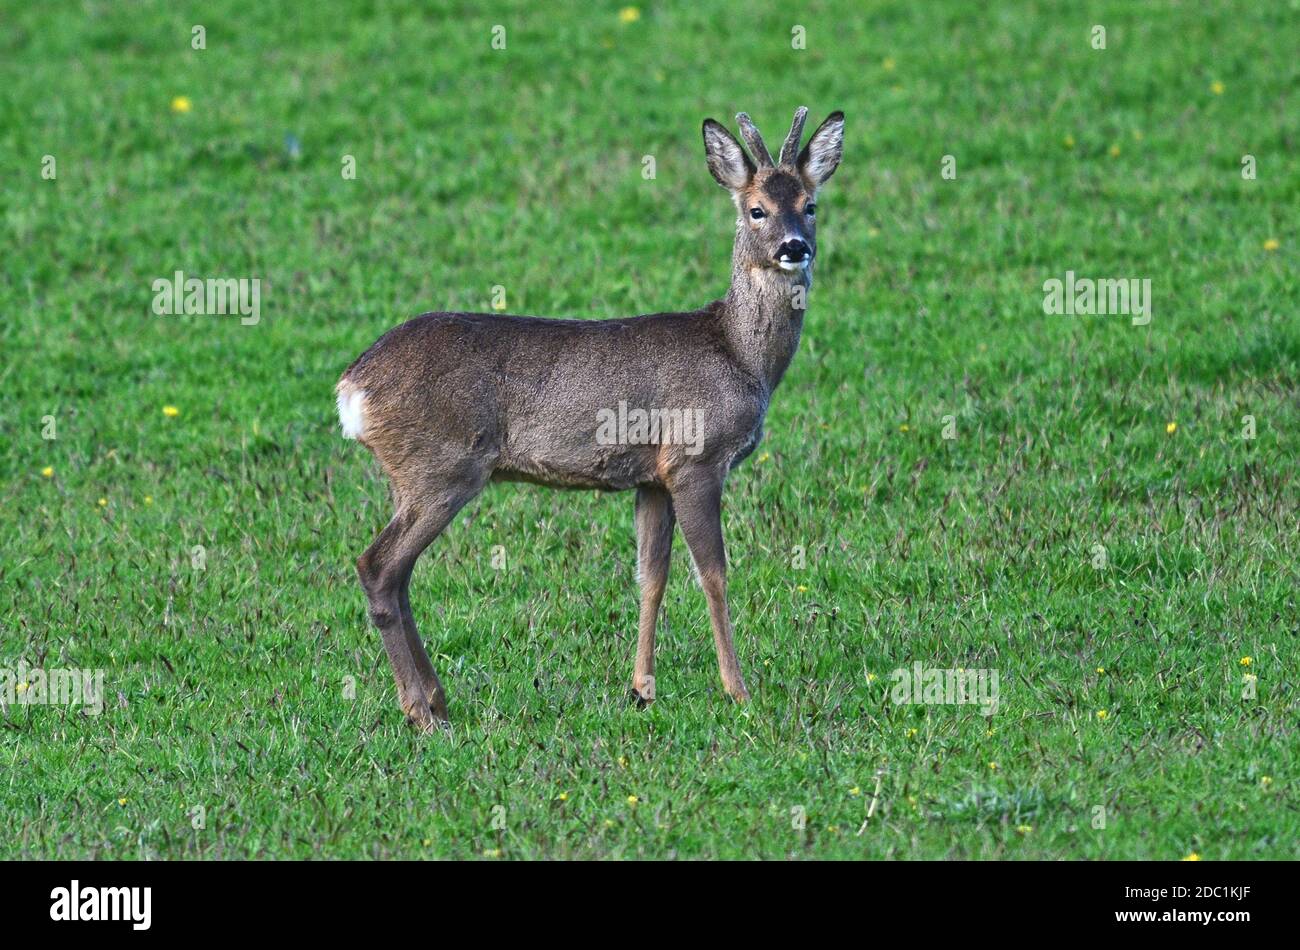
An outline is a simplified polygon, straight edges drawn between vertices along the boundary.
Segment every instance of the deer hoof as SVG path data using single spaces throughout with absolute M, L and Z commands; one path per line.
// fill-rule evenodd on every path
M 733 685 L 728 685 L 724 688 L 733 701 L 743 704 L 750 700 L 750 693 L 742 681 L 741 683 Z
M 440 714 L 429 706 L 422 712 L 408 712 L 406 717 L 408 723 L 418 731 L 425 734 L 433 733 L 441 729 L 450 728 L 450 723 L 444 714 Z
M 646 675 L 635 679 L 631 692 L 632 696 L 636 702 L 638 708 L 642 709 L 654 702 L 655 696 L 655 680 L 653 676 Z
M 440 696 L 436 695 L 430 699 L 416 698 L 408 703 L 403 701 L 402 706 L 408 723 L 422 733 L 431 733 L 450 724 L 445 703 Z

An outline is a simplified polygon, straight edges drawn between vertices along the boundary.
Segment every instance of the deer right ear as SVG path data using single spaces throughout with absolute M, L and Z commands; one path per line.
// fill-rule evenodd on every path
M 756 172 L 756 166 L 733 136 L 719 123 L 712 119 L 705 119 L 702 130 L 709 170 L 717 182 L 735 193 L 746 186 Z

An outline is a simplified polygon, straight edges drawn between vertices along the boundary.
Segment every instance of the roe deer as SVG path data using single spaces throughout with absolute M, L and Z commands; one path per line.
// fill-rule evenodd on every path
M 721 499 L 726 474 L 758 445 L 770 399 L 797 350 L 816 251 L 814 205 L 817 190 L 832 175 L 842 157 L 843 113 L 833 112 L 799 150 L 807 109 L 799 108 L 775 163 L 753 123 L 743 112 L 736 119 L 753 159 L 721 124 L 707 119 L 702 127 L 708 170 L 730 192 L 738 211 L 730 287 L 725 297 L 694 311 L 590 321 L 472 313 L 427 313 L 385 333 L 348 368 L 335 388 L 343 434 L 361 442 L 376 456 L 389 477 L 396 514 L 357 562 L 357 570 L 393 669 L 401 708 L 414 725 L 426 730 L 449 720 L 445 695 L 415 626 L 407 590 L 417 558 L 490 480 L 525 481 L 561 488 L 636 490 L 635 518 L 640 599 L 639 632 L 631 690 L 641 705 L 655 698 L 654 645 L 657 616 L 666 585 L 674 523 L 679 523 L 706 598 L 723 686 L 736 701 L 749 698 L 734 648 L 727 601 Z M 684 438 L 681 421 L 665 435 L 658 424 L 694 417 L 697 439 Z M 617 434 L 608 432 L 617 410 Z

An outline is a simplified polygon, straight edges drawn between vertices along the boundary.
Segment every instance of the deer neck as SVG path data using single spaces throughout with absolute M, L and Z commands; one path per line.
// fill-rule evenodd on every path
M 806 304 L 806 295 L 811 283 L 810 269 L 794 272 L 787 272 L 734 259 L 732 281 L 723 303 L 722 315 L 727 339 L 735 358 L 756 377 L 765 383 L 769 393 L 776 388 L 797 351 L 805 310 L 795 304 Z

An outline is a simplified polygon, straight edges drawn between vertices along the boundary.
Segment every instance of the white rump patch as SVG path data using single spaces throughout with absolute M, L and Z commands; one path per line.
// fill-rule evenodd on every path
M 363 433 L 365 421 L 365 391 L 344 383 L 338 388 L 337 405 L 343 436 L 349 439 L 359 439 Z

